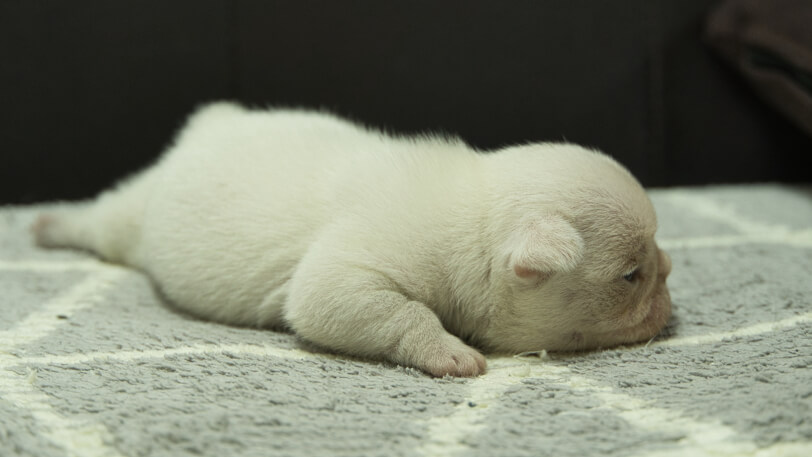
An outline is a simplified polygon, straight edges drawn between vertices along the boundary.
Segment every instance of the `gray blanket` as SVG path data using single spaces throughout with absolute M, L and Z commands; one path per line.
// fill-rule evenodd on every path
M 37 207 L 0 208 L 0 456 L 388 456 L 703 456 L 811 456 L 812 447 L 812 189 L 767 185 L 652 191 L 660 220 L 659 243 L 673 255 L 673 273 L 669 279 L 675 315 L 666 332 L 647 344 L 581 354 L 532 354 L 516 357 L 489 357 L 489 373 L 476 379 L 433 379 L 415 370 L 318 353 L 299 343 L 293 335 L 224 326 L 188 318 L 161 301 L 143 275 L 75 252 L 38 250 L 31 245 L 26 229 Z

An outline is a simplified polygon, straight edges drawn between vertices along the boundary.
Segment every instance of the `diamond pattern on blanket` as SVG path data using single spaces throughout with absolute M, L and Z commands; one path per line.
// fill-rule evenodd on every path
M 64 354 L 94 352 L 131 351 L 177 348 L 192 345 L 208 345 L 249 344 L 260 345 L 273 344 L 278 347 L 290 348 L 296 345 L 295 338 L 288 334 L 263 330 L 231 327 L 194 318 L 181 313 L 159 298 L 153 287 L 144 275 L 134 272 L 108 293 L 103 303 L 81 311 L 70 317 L 68 324 L 57 329 L 50 339 L 36 341 L 22 347 L 26 354 L 33 356 L 44 354 Z
M 674 268 L 669 280 L 675 314 L 665 333 L 647 344 L 576 354 L 541 354 L 537 357 L 488 356 L 489 373 L 474 379 L 433 379 L 415 370 L 337 356 L 301 344 L 294 335 L 208 323 L 180 313 L 163 301 L 143 274 L 106 265 L 81 252 L 40 250 L 32 245 L 27 229 L 40 207 L 0 208 L 0 403 L 0 456 L 53 457 L 80 455 L 185 457 L 233 455 L 530 456 L 544 455 L 669 456 L 812 455 L 812 251 L 812 193 L 809 188 L 763 185 L 657 190 L 651 193 L 660 221 L 658 240 L 671 254 Z
M 31 313 L 39 310 L 46 301 L 62 293 L 72 285 L 80 281 L 87 274 L 83 272 L 74 272 L 68 271 L 57 274 L 44 275 L 27 271 L 6 271 L 0 273 L 0 310 L 2 310 L 2 319 L 0 319 L 0 331 L 9 329 Z M 64 316 L 54 315 L 54 319 L 64 318 Z
M 812 367 L 812 323 L 805 323 L 767 335 L 733 336 L 713 344 L 654 347 L 638 352 L 616 350 L 590 354 L 578 359 L 559 360 L 560 363 L 569 363 L 573 372 L 602 379 L 609 385 L 635 397 L 649 399 L 659 406 L 683 411 L 687 415 L 697 418 L 714 420 L 731 427 L 761 445 L 784 441 L 812 441 L 812 385 L 809 381 Z
M 465 385 L 457 379 L 433 380 L 410 369 L 393 369 L 372 363 L 338 359 L 313 359 L 298 361 L 242 354 L 225 353 L 182 355 L 128 362 L 109 360 L 70 365 L 54 364 L 37 367 L 37 382 L 41 389 L 52 397 L 54 409 L 62 415 L 96 420 L 104 424 L 113 436 L 117 447 L 128 450 L 134 455 L 245 455 L 245 450 L 263 451 L 270 455 L 286 454 L 293 448 L 306 455 L 407 455 L 425 434 L 426 419 L 451 412 L 452 408 L 463 401 Z
M 680 271 L 668 279 L 674 308 L 674 315 L 668 332 L 685 336 L 698 335 L 710 332 L 729 331 L 768 320 L 782 320 L 812 309 L 812 257 L 809 250 L 777 245 L 750 244 L 723 248 L 687 249 L 672 252 L 673 269 Z

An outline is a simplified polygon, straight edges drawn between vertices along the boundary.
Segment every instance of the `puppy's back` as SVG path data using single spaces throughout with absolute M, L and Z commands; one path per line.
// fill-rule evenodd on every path
M 458 172 L 475 161 L 473 152 L 462 143 L 433 137 L 396 138 L 355 125 L 327 114 L 300 110 L 247 110 L 232 104 L 215 104 L 193 115 L 159 166 L 160 173 L 145 212 L 140 251 L 141 266 L 153 276 L 176 304 L 195 303 L 207 317 L 238 323 L 257 322 L 250 308 L 284 285 L 319 232 L 328 224 L 342 218 L 364 219 L 358 225 L 378 242 L 384 232 L 402 234 L 405 226 L 425 220 L 436 201 L 448 197 L 449 170 Z M 244 309 L 237 319 L 213 314 L 225 309 Z

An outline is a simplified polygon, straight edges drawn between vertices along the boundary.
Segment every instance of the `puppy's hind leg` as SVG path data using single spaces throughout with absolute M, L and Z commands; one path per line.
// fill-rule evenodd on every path
M 108 261 L 132 264 L 131 258 L 140 237 L 143 215 L 155 173 L 154 169 L 140 174 L 101 194 L 95 199 L 78 203 L 65 203 L 39 215 L 31 228 L 38 246 L 50 248 L 73 248 L 87 250 Z

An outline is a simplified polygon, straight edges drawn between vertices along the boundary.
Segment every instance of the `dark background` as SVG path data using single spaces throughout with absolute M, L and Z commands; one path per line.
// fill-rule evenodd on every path
M 810 180 L 803 160 L 812 149 L 812 140 L 764 104 L 702 41 L 703 22 L 714 0 L 380 1 L 143 0 L 139 1 L 79 0 L 66 1 L 0 0 L 0 204 L 86 197 L 154 159 L 169 142 L 185 116 L 202 101 L 235 98 L 253 105 L 290 105 L 326 108 L 360 121 L 397 132 L 429 130 L 457 133 L 477 148 L 492 148 L 525 141 L 566 140 L 604 149 L 630 168 L 647 187 L 728 182 Z

